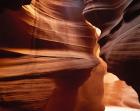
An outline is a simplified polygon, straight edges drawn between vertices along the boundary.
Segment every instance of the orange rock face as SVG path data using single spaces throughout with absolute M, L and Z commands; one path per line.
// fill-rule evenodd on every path
M 107 66 L 105 62 L 99 57 L 100 49 L 97 40 L 99 40 L 100 33 L 97 33 L 97 29 L 88 21 L 84 21 L 87 19 L 83 15 L 84 1 L 80 0 L 32 0 L 31 5 L 24 6 L 20 9 L 16 11 L 10 10 L 5 8 L 0 14 L 0 111 L 104 111 L 105 107 L 104 105 L 126 106 L 134 108 L 140 108 L 137 99 L 136 93 L 128 88 L 128 86 L 122 82 L 111 82 L 107 83 L 104 80 L 104 76 L 107 72 Z M 132 95 L 125 95 L 126 91 L 132 93 Z M 131 100 L 126 100 L 128 96 Z

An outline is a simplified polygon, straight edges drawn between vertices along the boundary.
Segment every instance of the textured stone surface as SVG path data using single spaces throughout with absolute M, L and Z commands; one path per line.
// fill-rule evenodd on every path
M 95 29 L 90 30 L 85 22 L 85 18 L 81 15 L 84 8 L 84 3 L 80 0 L 39 0 L 33 0 L 31 6 L 26 6 L 17 11 L 6 10 L 0 14 L 0 87 L 0 111 L 10 110 L 11 111 L 43 111 L 47 109 L 47 105 L 50 104 L 50 99 L 56 97 L 55 93 L 59 85 L 63 83 L 63 90 L 60 91 L 59 97 L 63 97 L 62 102 L 67 103 L 69 102 L 70 97 L 76 99 L 75 104 L 71 108 L 77 111 L 103 111 L 104 107 L 102 102 L 103 96 L 103 78 L 106 71 L 106 64 L 100 59 L 97 53 L 97 34 L 95 33 Z M 101 50 L 102 57 L 105 59 L 109 66 L 109 70 L 114 72 L 121 69 L 119 63 L 126 61 L 128 58 L 135 57 L 139 62 L 139 26 L 138 26 L 129 32 L 129 37 L 123 38 L 121 42 L 115 38 L 111 41 L 116 41 L 106 44 Z M 122 82 L 119 81 L 111 83 L 104 83 L 105 93 L 104 101 L 106 105 L 126 106 L 139 109 L 140 107 L 138 102 L 136 93 L 125 84 Z M 85 69 L 90 69 L 93 68 L 91 74 L 81 75 Z M 80 85 L 75 95 L 72 94 L 72 89 Z M 65 107 L 69 104 L 62 104 L 64 105 L 60 111 Z M 127 30 L 127 23 L 123 29 Z M 135 35 L 135 38 L 130 37 Z M 128 91 L 132 94 L 127 94 Z M 115 33 L 117 37 L 119 34 Z M 121 9 L 124 9 L 123 5 Z

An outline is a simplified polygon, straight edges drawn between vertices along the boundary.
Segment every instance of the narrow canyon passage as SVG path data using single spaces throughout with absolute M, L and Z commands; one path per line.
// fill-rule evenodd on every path
M 0 111 L 105 111 L 140 111 L 140 105 L 138 99 L 138 95 L 134 89 L 128 82 L 124 80 L 129 78 L 120 78 L 119 73 L 115 73 L 117 71 L 127 75 L 124 71 L 128 68 L 123 67 L 127 62 L 128 58 L 132 58 L 135 57 L 138 64 L 131 65 L 139 67 L 139 59 L 140 55 L 139 44 L 139 24 L 139 16 L 131 22 L 124 21 L 120 30 L 116 28 L 111 30 L 119 21 L 122 17 L 122 10 L 129 6 L 133 0 L 121 2 L 122 0 L 116 1 L 118 0 L 109 1 L 109 5 L 105 2 L 101 3 L 94 0 L 24 0 L 19 4 L 18 0 L 14 0 L 13 4 L 9 4 L 6 0 L 1 0 L 0 3 Z M 122 40 L 114 37 L 119 37 L 118 35 L 136 25 L 128 34 L 137 36 L 127 39 L 127 37 L 123 35 Z M 109 10 L 114 10 L 109 12 L 111 18 L 107 18 L 108 12 L 99 12 L 109 6 Z M 109 40 L 104 37 L 107 33 L 115 38 Z M 133 69 L 134 75 L 138 75 L 140 73 Z M 139 76 L 134 76 L 137 77 L 136 82 L 139 83 Z M 135 11 L 140 10 L 137 7 Z M 120 65 L 119 63 L 124 63 L 124 65 Z M 97 14 L 95 10 L 93 10 L 97 8 Z M 106 7 L 102 8 L 101 9 L 102 5 Z M 109 70 L 113 73 L 108 73 Z M 112 32 L 116 30 L 119 32 Z M 113 9 L 116 5 L 117 8 Z M 128 16 L 127 14 L 123 14 Z

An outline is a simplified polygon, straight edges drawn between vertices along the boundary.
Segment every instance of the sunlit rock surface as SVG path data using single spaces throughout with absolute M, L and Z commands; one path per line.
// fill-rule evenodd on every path
M 97 76 L 98 72 L 100 72 L 97 84 L 101 84 L 99 86 L 95 84 L 89 87 L 95 87 L 95 96 L 100 94 L 99 99 L 91 99 L 90 105 L 86 98 L 82 93 L 78 95 L 79 101 L 76 106 L 77 110 L 82 110 L 81 107 L 89 108 L 98 110 L 99 108 L 103 109 L 103 105 L 101 105 L 101 100 L 103 96 L 103 77 L 106 70 L 99 60 L 96 56 L 97 44 L 97 40 L 96 36 L 95 29 L 91 31 L 86 23 L 82 13 L 84 6 L 83 1 L 79 0 L 60 0 L 62 1 L 54 0 L 43 0 L 39 1 L 37 0 L 33 0 L 31 5 L 23 7 L 23 8 L 17 11 L 5 10 L 0 14 L 0 25 L 1 23 L 0 32 L 0 96 L 0 106 L 3 108 L 13 109 L 16 110 L 15 107 L 21 111 L 31 110 L 36 111 L 45 110 L 49 99 L 51 100 L 53 92 L 56 87 L 54 78 L 60 78 L 62 72 L 64 71 L 66 76 L 66 74 L 70 75 L 71 70 L 78 70 L 89 69 L 93 68 L 93 74 L 95 70 L 94 76 Z M 86 106 L 81 105 L 80 95 L 82 96 L 85 101 Z M 91 94 L 88 87 L 85 91 L 85 95 Z M 93 81 L 89 78 L 85 84 L 85 86 Z M 78 93 L 81 93 L 84 88 L 80 88 Z M 96 103 L 95 107 L 91 106 L 91 103 Z M 101 68 L 104 71 L 100 71 Z M 79 71 L 76 72 L 79 74 Z
M 93 25 L 101 29 L 101 35 L 98 41 L 101 47 L 101 51 L 100 55 L 106 62 L 108 66 L 108 71 L 113 73 L 119 77 L 122 80 L 126 81 L 126 83 L 132 86 L 138 94 L 140 100 L 140 82 L 139 77 L 140 79 L 139 73 L 140 73 L 139 69 L 140 63 L 140 46 L 139 48 L 140 40 L 140 1 L 138 0 L 110 0 L 106 1 L 102 0 L 101 1 L 91 0 L 85 0 L 86 6 L 84 9 L 84 15 L 89 22 Z
M 102 102 L 103 102 L 108 106 L 112 105 L 117 106 L 136 108 L 139 110 L 140 106 L 138 102 L 136 93 L 132 89 L 122 82 L 118 81 L 114 81 L 114 77 L 111 78 L 111 81 L 105 80 L 103 85 L 104 74 L 106 73 L 106 64 L 102 61 L 97 58 L 97 35 L 94 28 L 91 33 L 88 27 L 83 16 L 81 14 L 84 8 L 84 3 L 80 0 L 39 0 L 33 0 L 31 5 L 23 7 L 21 10 L 15 12 L 15 11 L 6 10 L 0 14 L 0 57 L 0 111 L 5 109 L 25 111 L 39 111 L 44 110 L 56 87 L 56 85 L 54 81 L 54 77 L 59 77 L 57 72 L 67 70 L 65 71 L 93 68 L 91 75 L 84 83 L 79 89 L 78 96 L 78 100 L 75 109 L 78 111 L 98 111 L 103 109 Z M 103 86 L 105 89 L 105 93 L 104 100 L 102 101 L 103 95 Z M 131 95 L 128 94 L 128 92 L 131 92 Z

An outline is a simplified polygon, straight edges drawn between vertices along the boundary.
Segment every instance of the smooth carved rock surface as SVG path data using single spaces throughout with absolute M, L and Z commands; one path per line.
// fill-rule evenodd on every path
M 106 64 L 102 60 L 98 58 L 97 49 L 98 48 L 97 41 L 97 36 L 94 29 L 91 31 L 87 24 L 85 23 L 85 19 L 82 14 L 84 7 L 84 3 L 80 0 L 32 0 L 32 2 L 29 6 L 25 6 L 18 11 L 4 10 L 0 15 L 0 80 L 0 110 L 4 111 L 7 109 L 21 111 L 38 111 L 45 110 L 49 100 L 52 98 L 57 86 L 55 79 L 63 77 L 65 76 L 61 73 L 64 71 L 69 77 L 73 78 L 74 74 L 70 71 L 77 70 L 78 75 L 80 70 L 93 68 L 91 74 L 78 90 L 78 100 L 75 105 L 74 110 L 79 111 L 102 111 L 104 107 L 102 102 L 103 94 L 103 78 L 106 71 Z M 123 87 L 121 82 L 119 83 L 114 83 L 104 86 L 105 90 L 105 98 L 104 102 L 108 105 L 119 105 L 120 99 L 127 91 L 122 90 L 125 86 Z M 133 93 L 132 102 L 125 102 L 122 106 L 134 107 L 139 108 L 139 105 L 137 101 L 137 96 Z M 116 91 L 121 89 L 120 98 L 116 94 L 114 97 L 114 86 Z M 111 101 L 108 97 L 113 93 Z M 115 97 L 116 101 L 112 101 Z M 73 80 L 72 83 L 76 83 Z
M 98 42 L 99 42 L 101 47 L 101 51 L 100 55 L 106 62 L 108 66 L 108 71 L 113 73 L 119 77 L 122 80 L 126 81 L 126 83 L 130 85 L 136 90 L 138 94 L 140 100 L 140 82 L 139 77 L 140 79 L 139 73 L 140 73 L 139 69 L 140 63 L 140 46 L 139 48 L 140 40 L 140 1 L 138 0 L 107 0 L 109 1 L 103 0 L 100 1 L 96 0 L 85 0 L 86 4 L 86 6 L 84 9 L 84 15 L 89 22 L 93 25 L 101 29 L 102 33 L 100 37 Z
M 49 100 L 53 97 L 53 93 L 55 93 L 56 88 L 56 79 L 66 78 L 72 80 L 70 85 L 67 89 L 72 86 L 76 85 L 76 81 L 84 81 L 85 75 L 82 80 L 76 77 L 80 77 L 81 70 L 94 69 L 92 70 L 98 69 L 100 62 L 96 56 L 97 44 L 97 40 L 95 32 L 95 28 L 91 31 L 85 21 L 84 17 L 82 15 L 82 11 L 85 4 L 80 0 L 60 0 L 62 1 L 54 0 L 33 0 L 29 6 L 25 6 L 17 11 L 14 11 L 6 9 L 0 14 L 0 54 L 0 107 L 12 110 L 29 111 L 34 110 L 36 111 L 45 110 Z M 101 105 L 101 100 L 103 95 L 103 76 L 107 70 L 104 69 L 100 74 L 99 78 L 102 82 L 99 82 L 102 87 L 97 85 L 99 89 L 95 94 L 100 94 L 99 99 L 95 108 L 91 106 L 91 109 L 97 110 L 101 108 L 102 111 L 104 105 Z M 76 106 L 77 110 L 82 110 L 80 106 L 81 106 L 79 101 Z M 69 92 L 67 91 L 61 93 L 66 96 Z M 87 109 L 89 105 L 83 106 Z M 69 83 L 67 81 L 63 80 L 65 83 Z M 76 69 L 77 73 L 73 73 Z M 97 93 L 98 91 L 101 93 Z M 71 90 L 70 91 L 71 96 Z

